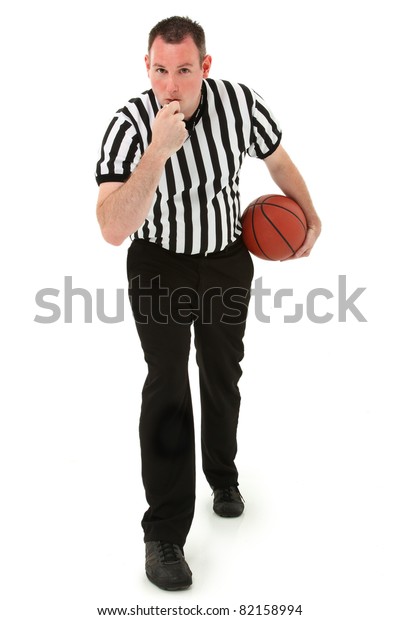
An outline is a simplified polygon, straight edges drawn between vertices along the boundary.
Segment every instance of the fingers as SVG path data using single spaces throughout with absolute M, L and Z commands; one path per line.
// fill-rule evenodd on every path
M 183 121 L 184 119 L 184 115 L 180 110 L 180 105 L 178 101 L 172 101 L 172 102 L 165 104 L 159 111 L 157 115 L 162 115 L 166 117 L 169 116 L 174 116 L 176 120 Z
M 294 254 L 292 258 L 297 258 L 308 257 L 310 254 L 311 250 L 312 249 L 306 246 L 304 248 L 304 245 L 301 249 L 300 247 L 299 250 Z
M 169 103 L 165 104 L 161 109 L 160 111 L 164 111 L 170 114 L 171 115 L 178 113 L 180 113 L 180 105 L 179 101 L 174 100 Z
M 307 232 L 306 238 L 303 244 L 297 251 L 292 258 L 304 258 L 309 256 L 314 245 L 319 235 L 319 231 L 316 230 L 312 227 L 310 227 Z
M 293 255 L 283 260 L 291 260 L 301 258 L 305 258 L 309 256 L 313 247 L 314 243 L 307 243 L 307 240 Z

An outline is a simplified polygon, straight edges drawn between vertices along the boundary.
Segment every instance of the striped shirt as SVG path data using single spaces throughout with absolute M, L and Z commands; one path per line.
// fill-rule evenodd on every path
M 241 235 L 239 180 L 241 167 L 246 154 L 263 160 L 275 151 L 281 141 L 281 132 L 278 123 L 260 96 L 248 87 L 222 80 L 204 79 L 202 87 L 202 96 L 200 105 L 192 120 L 187 123 L 189 136 L 182 147 L 167 161 L 156 192 L 152 206 L 143 225 L 134 234 L 135 239 L 144 239 L 178 253 L 193 254 L 205 254 L 222 250 Z M 98 184 L 112 181 L 125 182 L 139 162 L 151 139 L 151 125 L 160 107 L 152 90 L 148 90 L 130 101 L 116 113 L 107 130 L 102 143 L 100 159 L 97 164 L 96 179 Z

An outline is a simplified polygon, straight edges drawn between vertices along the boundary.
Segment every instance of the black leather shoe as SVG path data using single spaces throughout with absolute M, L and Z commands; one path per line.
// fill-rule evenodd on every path
M 243 513 L 244 507 L 244 501 L 239 491 L 237 486 L 230 486 L 230 487 L 222 489 L 213 488 L 214 497 L 213 504 L 213 509 L 215 513 L 222 517 L 238 517 Z
M 155 585 L 162 589 L 171 591 L 185 589 L 189 587 L 192 583 L 192 574 L 190 569 L 184 558 L 183 550 L 177 544 L 161 541 L 150 541 L 145 543 L 146 547 L 146 559 L 145 568 L 148 579 Z

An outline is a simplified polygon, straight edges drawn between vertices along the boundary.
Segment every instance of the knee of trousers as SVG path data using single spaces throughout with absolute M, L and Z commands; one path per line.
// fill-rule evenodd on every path
M 172 394 L 172 398 L 150 399 L 143 398 L 139 427 L 143 457 L 153 462 L 165 459 L 183 457 L 190 454 L 194 440 L 194 429 L 193 416 L 190 396 L 177 401 Z
M 143 388 L 143 393 L 153 394 L 165 403 L 175 403 L 179 404 L 182 400 L 187 398 L 189 386 L 188 359 L 186 355 L 182 356 L 170 354 L 171 356 L 145 355 L 148 370 L 146 379 Z
M 189 380 L 187 367 L 174 366 L 173 359 L 167 364 L 149 365 L 149 373 L 144 384 L 142 394 L 142 407 L 140 419 L 140 432 L 142 443 L 146 450 L 161 455 L 170 455 L 182 453 L 191 442 L 191 438 L 193 434 L 193 415 Z

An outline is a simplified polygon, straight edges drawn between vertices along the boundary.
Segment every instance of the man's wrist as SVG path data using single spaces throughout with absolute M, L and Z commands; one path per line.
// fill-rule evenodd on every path
M 150 143 L 145 152 L 147 157 L 151 158 L 155 163 L 158 163 L 164 167 L 167 161 L 171 156 L 171 153 L 165 149 L 160 148 L 154 143 Z

